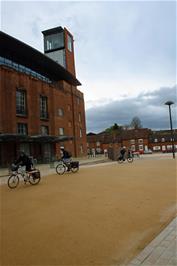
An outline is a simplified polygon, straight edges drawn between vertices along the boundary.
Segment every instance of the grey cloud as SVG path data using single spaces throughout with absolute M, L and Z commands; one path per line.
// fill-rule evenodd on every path
M 115 123 L 122 125 L 129 124 L 134 116 L 138 116 L 141 120 L 143 127 L 147 127 L 153 129 L 162 129 L 169 128 L 169 120 L 168 107 L 163 104 L 168 100 L 172 100 L 176 103 L 176 98 L 177 86 L 171 87 L 173 88 L 164 87 L 152 92 L 148 92 L 139 94 L 137 98 L 126 98 L 122 100 L 112 101 L 111 103 L 96 107 L 88 109 L 86 112 L 87 128 L 87 132 L 94 131 L 92 132 L 97 132 L 101 131 Z M 177 108 L 175 104 L 172 108 L 173 122 L 174 127 L 177 127 L 176 120 L 176 114 Z

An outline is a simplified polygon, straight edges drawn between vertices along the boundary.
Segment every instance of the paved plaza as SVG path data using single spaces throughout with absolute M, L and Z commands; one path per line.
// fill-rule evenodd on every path
M 8 178 L 2 178 L 1 195 L 1 211 L 2 215 L 1 224 L 2 266 L 9 265 L 23 265 L 27 266 L 40 265 L 73 266 L 102 265 L 107 266 L 132 265 L 160 265 L 167 266 L 176 265 L 176 165 L 174 160 L 167 156 L 157 157 L 148 156 L 135 160 L 133 164 L 125 163 L 121 165 L 114 162 L 101 163 L 92 165 L 88 162 L 83 162 L 80 171 L 75 174 L 67 174 L 60 176 L 54 174 L 54 168 L 49 170 L 52 175 L 45 171 L 46 175 L 38 186 L 24 185 L 22 182 L 16 190 L 9 190 L 5 182 Z
M 144 250 L 129 263 L 128 266 L 147 265 L 151 265 L 155 266 L 156 265 L 169 266 L 173 266 L 177 265 L 177 218 L 176 216 L 169 224 L 156 238 L 151 241 L 149 245 L 146 246 Z

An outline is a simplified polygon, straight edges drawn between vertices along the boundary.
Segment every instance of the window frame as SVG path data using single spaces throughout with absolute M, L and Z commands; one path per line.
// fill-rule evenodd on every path
M 64 128 L 62 127 L 61 126 L 58 130 L 59 136 L 64 136 Z M 61 132 L 62 129 L 62 134 Z
M 64 117 L 64 109 L 62 108 L 58 108 L 58 116 L 60 117 Z
M 23 88 L 17 88 L 16 91 L 16 115 L 19 116 L 27 116 L 27 93 L 25 89 Z M 20 93 L 22 95 L 23 93 L 24 99 L 23 97 L 24 105 L 23 111 L 20 112 L 20 110 L 19 112 L 17 106 L 20 107 L 19 110 L 22 106 L 22 103 L 21 105 L 19 104 L 18 106 L 17 101 L 18 98 L 18 101 L 21 101 L 21 95 L 19 99 L 17 94 Z
M 49 126 L 45 125 L 41 125 L 40 128 L 40 132 L 42 136 L 46 136 L 49 135 Z M 43 128 L 47 129 L 47 132 L 43 132 L 42 128 L 45 129 Z
M 73 52 L 73 39 L 71 35 L 69 34 L 67 34 L 67 49 L 71 52 Z
M 48 120 L 49 119 L 48 110 L 48 97 L 44 95 L 40 95 L 40 118 L 42 120 Z M 46 99 L 46 112 L 42 111 L 42 104 L 44 103 L 41 103 L 41 100 L 44 100 L 42 99 Z
M 17 130 L 16 130 L 18 135 L 28 135 L 28 124 L 26 123 L 17 123 Z M 22 127 L 20 130 L 20 126 L 24 126 L 23 129 L 22 131 Z M 24 129 L 25 127 L 25 131 Z

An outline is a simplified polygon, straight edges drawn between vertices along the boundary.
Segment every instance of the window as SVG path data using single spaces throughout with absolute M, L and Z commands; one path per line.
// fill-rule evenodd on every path
M 82 137 L 82 129 L 80 127 L 80 137 Z
M 64 128 L 59 128 L 59 135 L 64 135 Z
M 59 33 L 51 34 L 49 35 L 44 37 L 44 47 L 45 51 L 47 51 L 60 48 L 64 47 L 64 33 L 62 32 L 57 32 Z
M 30 155 L 30 144 L 28 143 L 20 143 L 20 151 L 24 151 L 26 155 L 27 154 L 29 157 Z
M 69 51 L 72 52 L 72 38 L 69 34 L 68 36 L 68 40 L 67 45 Z
M 130 144 L 135 144 L 135 140 L 133 138 L 131 141 L 130 139 Z
M 48 126 L 46 126 L 42 125 L 41 128 L 41 135 L 49 135 L 49 130 Z
M 161 147 L 159 146 L 153 146 L 153 150 L 156 151 L 161 150 Z
M 18 64 L 10 60 L 0 56 L 0 65 L 4 65 L 14 69 L 17 71 L 30 75 L 44 81 L 48 83 L 52 83 L 51 82 L 47 77 L 43 76 L 40 74 L 36 72 L 31 69 L 24 66 L 20 64 Z
M 26 115 L 26 91 L 22 90 L 16 90 L 16 114 L 19 115 Z
M 52 53 L 47 53 L 47 56 L 51 58 L 51 59 L 55 61 L 59 64 L 66 68 L 66 58 L 65 49 L 61 49 L 59 50 L 50 52 Z
M 61 117 L 65 116 L 64 115 L 64 110 L 61 108 L 59 108 L 58 111 L 58 115 Z
M 80 153 L 83 154 L 83 144 L 81 144 L 80 147 Z
M 96 143 L 97 148 L 99 145 L 100 147 L 100 142 L 98 140 Z
M 143 145 L 139 145 L 139 150 L 143 151 L 141 150 L 143 150 Z
M 68 111 L 71 111 L 71 105 L 68 105 Z
M 143 143 L 143 139 L 138 139 L 138 143 Z
M 162 145 L 162 151 L 166 151 L 166 146 L 164 145 Z
M 167 150 L 172 150 L 172 145 L 167 145 Z
M 161 141 L 164 142 L 165 142 L 165 138 L 162 138 Z
M 131 150 L 133 151 L 137 150 L 135 148 L 135 145 L 131 145 Z
M 47 97 L 45 96 L 40 96 L 40 118 L 43 119 L 48 119 L 48 112 Z
M 154 139 L 154 142 L 158 142 L 158 139 Z
M 79 113 L 79 122 L 81 122 L 81 113 Z
M 23 123 L 18 123 L 17 126 L 17 133 L 23 135 L 27 135 L 28 133 L 27 124 Z

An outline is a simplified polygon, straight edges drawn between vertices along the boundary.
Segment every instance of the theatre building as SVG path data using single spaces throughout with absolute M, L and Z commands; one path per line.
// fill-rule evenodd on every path
M 74 55 L 73 37 L 66 28 L 59 27 L 42 31 L 44 39 L 44 54 L 26 44 L 0 31 L 0 166 L 5 166 L 12 162 L 18 155 L 18 151 L 22 150 L 42 163 L 52 160 L 59 156 L 60 146 L 63 146 L 72 153 L 73 156 L 78 157 L 85 155 L 87 151 L 86 142 L 86 131 L 85 118 L 84 97 L 83 93 L 76 88 L 82 84 L 76 79 Z

